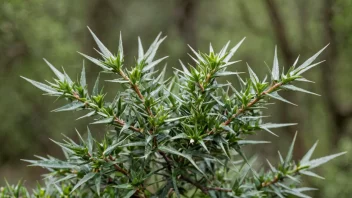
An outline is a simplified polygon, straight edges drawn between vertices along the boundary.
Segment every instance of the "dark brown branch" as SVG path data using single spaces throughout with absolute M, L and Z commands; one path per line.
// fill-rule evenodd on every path
M 293 62 L 294 57 L 293 56 L 294 54 L 292 49 L 290 46 L 288 41 L 286 29 L 284 25 L 281 17 L 279 13 L 278 8 L 274 0 L 265 0 L 266 6 L 268 10 L 268 13 L 270 17 L 274 30 L 274 32 L 280 47 L 280 49 L 283 53 L 283 55 L 287 63 Z
M 336 79 L 335 71 L 335 67 L 334 63 L 337 61 L 338 55 L 338 50 L 337 46 L 338 44 L 335 29 L 334 31 L 333 24 L 334 13 L 333 9 L 334 5 L 334 0 L 324 0 L 323 9 L 323 23 L 326 43 L 331 43 L 327 52 L 327 64 L 321 67 L 321 74 L 323 79 L 322 81 L 324 89 L 322 90 L 325 92 L 324 96 L 325 102 L 330 113 L 331 117 L 333 121 L 333 137 L 332 137 L 335 144 L 336 145 L 343 135 L 347 132 L 346 127 L 348 123 L 347 121 L 352 117 L 352 107 L 347 108 L 341 106 L 340 101 L 337 97 L 336 90 L 335 77 Z
M 181 178 L 183 180 L 191 184 L 201 190 L 204 194 L 208 195 L 208 193 L 209 193 L 207 188 L 201 185 L 197 182 L 192 180 L 186 176 L 182 175 Z
M 190 45 L 194 48 L 196 47 L 196 23 L 195 25 L 196 18 L 197 2 L 199 1 L 193 0 L 178 0 L 177 2 L 177 6 L 174 11 L 175 18 L 175 22 L 177 26 L 179 32 L 186 43 Z
M 114 163 L 113 165 L 116 171 L 120 172 L 125 175 L 128 176 L 129 176 L 129 173 L 125 170 L 116 164 Z M 109 158 L 105 158 L 105 160 L 106 162 L 111 161 L 111 162 L 115 161 L 111 155 L 109 155 Z
M 171 172 L 172 168 L 172 160 L 168 158 L 166 154 L 162 151 L 159 151 L 158 150 L 159 154 L 161 154 L 167 164 L 167 167 L 170 172 Z
M 253 31 L 251 32 L 257 35 L 261 36 L 265 34 L 266 34 L 266 32 L 265 30 L 260 28 L 254 24 L 253 20 L 251 18 L 251 14 L 246 5 L 245 6 L 245 1 L 236 1 L 239 9 L 238 9 L 240 13 L 240 16 L 243 22 L 248 28 L 249 29 Z

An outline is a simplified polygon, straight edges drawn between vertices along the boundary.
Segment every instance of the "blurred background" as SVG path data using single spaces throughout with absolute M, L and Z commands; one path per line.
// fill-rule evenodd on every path
M 68 74 L 74 78 L 80 73 L 83 58 L 76 51 L 98 57 L 92 47 L 96 46 L 86 27 L 90 27 L 109 49 L 116 53 L 120 30 L 122 34 L 128 64 L 132 62 L 137 54 L 137 36 L 141 36 L 145 49 L 160 31 L 168 37 L 159 51 L 159 57 L 170 55 L 168 62 L 170 76 L 172 67 L 179 67 L 178 59 L 189 62 L 187 43 L 202 51 L 207 51 L 210 41 L 217 51 L 230 39 L 233 46 L 244 37 L 248 37 L 234 58 L 244 60 L 233 68 L 239 71 L 245 71 L 245 61 L 263 77 L 268 72 L 264 62 L 272 65 L 275 44 L 277 45 L 281 66 L 290 66 L 298 55 L 302 55 L 300 64 L 330 42 L 330 47 L 318 58 L 327 61 L 304 75 L 316 84 L 302 83 L 302 87 L 323 95 L 320 97 L 298 93 L 287 93 L 283 96 L 299 105 L 299 108 L 278 102 L 265 114 L 271 115 L 270 122 L 294 122 L 300 125 L 276 131 L 280 138 L 259 131 L 257 138 L 272 141 L 271 145 L 250 147 L 249 153 L 260 153 L 259 160 L 270 159 L 277 159 L 277 149 L 286 152 L 295 131 L 299 131 L 295 155 L 296 159 L 301 158 L 315 141 L 320 140 L 315 157 L 348 150 L 348 154 L 329 163 L 318 170 L 327 180 L 311 179 L 307 180 L 307 185 L 320 188 L 312 197 L 348 197 L 352 192 L 351 183 L 352 171 L 352 145 L 351 141 L 352 125 L 352 68 L 350 64 L 352 60 L 352 0 L 297 0 L 293 1 L 265 0 L 258 1 L 222 0 L 217 1 L 205 0 L 153 0 L 146 1 L 138 0 L 74 0 L 49 1 L 43 0 L 0 0 L 0 170 L 0 185 L 5 177 L 13 184 L 22 177 L 30 187 L 40 178 L 41 169 L 26 166 L 20 159 L 32 159 L 34 154 L 61 156 L 60 149 L 52 144 L 49 139 L 61 140 L 62 133 L 76 139 L 75 128 L 83 133 L 89 120 L 74 121 L 81 113 L 51 113 L 50 111 L 64 103 L 51 97 L 41 96 L 42 92 L 18 77 L 21 75 L 38 81 L 51 80 L 53 75 L 42 59 L 44 57 L 57 67 L 63 66 Z M 95 79 L 99 68 L 86 61 L 86 68 L 91 84 Z M 119 86 L 115 84 L 106 84 L 106 89 L 112 98 Z M 99 137 L 106 129 L 93 126 L 91 130 Z M 238 79 L 234 78 L 225 79 L 235 83 Z

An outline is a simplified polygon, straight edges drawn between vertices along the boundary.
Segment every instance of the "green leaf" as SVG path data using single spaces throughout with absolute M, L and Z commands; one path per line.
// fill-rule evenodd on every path
M 120 189 L 133 189 L 133 186 L 131 185 L 132 184 L 127 183 L 123 184 L 116 185 L 113 187 Z
M 137 59 L 138 63 L 139 65 L 144 58 L 144 52 L 142 44 L 140 37 L 138 37 L 138 61 Z
M 277 171 L 277 169 L 268 161 L 270 160 L 266 160 L 272 172 L 276 173 Z
M 180 156 L 185 158 L 192 163 L 195 168 L 204 175 L 203 171 L 201 170 L 189 155 L 182 153 L 171 147 L 161 146 L 159 146 L 159 150 L 161 150 L 161 151 L 176 155 Z
M 181 116 L 183 117 L 178 117 L 167 119 L 163 122 L 172 122 L 187 118 L 190 116 Z
M 205 62 L 204 58 L 198 53 L 189 45 L 188 46 L 194 54 L 195 54 L 199 61 L 204 62 Z
M 45 59 L 43 59 L 50 68 L 62 83 L 65 79 L 65 75 L 58 70 L 49 62 Z
M 214 76 L 219 77 L 233 75 L 235 75 L 243 73 L 244 72 L 237 72 L 223 71 L 219 71 L 220 72 L 216 72 L 214 75 Z
M 208 149 L 203 140 L 198 140 L 198 141 L 201 145 L 206 151 L 208 153 L 210 153 Z
M 177 176 L 174 169 L 172 169 L 172 179 L 173 187 L 175 191 L 177 198 L 180 198 L 180 193 L 178 189 L 177 182 L 177 177 L 176 179 Z
M 302 92 L 314 95 L 320 96 L 320 95 L 306 90 L 295 86 L 293 85 L 283 85 L 280 87 L 291 90 L 296 91 Z
M 86 85 L 86 76 L 84 64 L 84 60 L 83 63 L 83 65 L 81 73 L 80 81 L 80 85 L 83 87 L 87 86 Z
M 259 82 L 259 80 L 257 76 L 247 63 L 248 70 L 250 75 L 250 78 L 254 85 Z
M 150 70 L 162 61 L 167 58 L 169 57 L 167 56 L 164 57 L 159 59 L 148 64 L 143 68 L 142 72 L 146 72 Z
M 302 170 L 298 172 L 304 175 L 315 177 L 321 179 L 325 179 L 325 178 L 320 176 L 313 172 L 306 170 Z
M 146 59 L 146 63 L 151 63 L 153 59 L 154 58 L 158 48 L 160 44 L 164 41 L 166 37 L 163 37 L 163 38 L 159 40 L 159 39 L 161 35 L 161 33 L 159 33 L 159 34 L 148 50 L 145 55 Z
M 280 77 L 279 68 L 279 64 L 277 54 L 277 48 L 275 45 L 275 53 L 273 62 L 272 75 L 272 80 L 278 81 Z
M 69 180 L 78 176 L 75 174 L 70 174 L 66 175 L 66 176 L 55 181 L 54 183 L 58 183 L 64 181 Z
M 102 174 L 99 174 L 95 179 L 94 184 L 95 182 L 96 193 L 97 191 L 98 196 L 100 196 L 101 182 L 101 180 Z
M 74 102 L 67 104 L 61 107 L 51 111 L 53 112 L 57 112 L 68 111 L 72 111 L 82 107 L 86 105 L 85 104 L 81 102 L 74 101 Z
M 327 156 L 312 160 L 303 164 L 300 165 L 303 166 L 309 166 L 308 170 L 309 169 L 312 169 L 317 167 L 321 165 L 326 163 L 331 160 L 342 155 L 346 154 L 348 152 L 343 152 L 339 153 Z
M 93 32 L 89 27 L 87 27 L 92 35 L 99 48 L 105 57 L 108 58 L 113 56 L 112 54 L 104 45 Z
M 40 161 L 30 160 L 21 160 L 32 164 L 28 166 L 37 166 L 45 168 L 51 168 L 66 169 L 70 169 L 75 168 L 78 166 L 69 163 L 57 160 L 44 160 Z
M 290 126 L 297 125 L 297 123 L 267 123 L 260 125 L 260 128 L 262 128 L 262 127 L 270 129 L 271 128 L 278 128 Z
M 85 57 L 85 58 L 89 60 L 95 64 L 99 66 L 105 70 L 109 70 L 108 71 L 112 70 L 112 68 L 110 68 L 103 64 L 103 62 L 99 60 L 89 56 L 82 53 L 78 52 L 80 54 Z
M 93 142 L 94 140 L 91 134 L 89 127 L 87 125 L 87 143 L 88 151 L 91 155 L 93 152 Z
M 188 139 L 188 136 L 184 133 L 179 133 L 181 134 L 177 134 L 177 135 L 170 138 L 170 140 L 183 139 Z
M 94 115 L 95 115 L 96 112 L 94 111 L 92 111 L 88 113 L 87 114 L 80 117 L 75 120 L 78 120 L 86 117 L 90 117 Z
M 122 144 L 121 147 L 136 146 L 146 146 L 146 144 L 143 140 L 142 142 L 131 142 L 126 144 Z
M 179 60 L 180 63 L 183 69 L 183 72 L 187 75 L 191 77 L 192 75 L 184 64 L 183 64 L 181 60 Z
M 303 157 L 301 160 L 301 164 L 302 163 L 310 162 L 309 161 L 318 143 L 318 141 L 315 142 L 315 143 L 310 149 Z
M 120 61 L 121 63 L 123 60 L 124 54 L 123 49 L 123 45 L 121 32 L 120 31 L 119 46 L 118 50 Z
M 134 195 L 137 190 L 134 189 L 130 191 L 123 197 L 125 198 L 129 198 Z
M 223 62 L 227 63 L 232 57 L 235 53 L 246 38 L 245 36 L 239 43 L 232 48 L 224 59 Z
M 298 75 L 296 76 L 300 75 L 314 67 L 326 61 L 324 60 L 322 61 L 321 61 L 317 63 L 311 65 L 300 70 L 296 73 L 293 75 Z
M 294 68 L 297 64 L 300 56 L 299 54 L 295 61 L 293 65 Z
M 108 124 L 113 122 L 114 118 L 115 117 L 106 117 L 108 118 L 104 118 L 99 120 L 92 123 L 90 124 Z
M 56 90 L 45 84 L 29 79 L 25 77 L 21 76 L 21 78 L 22 78 L 29 82 L 36 87 L 48 93 L 55 94 L 61 94 L 61 93 L 56 91 Z
M 95 96 L 99 94 L 99 85 L 100 73 L 99 73 L 96 80 L 92 91 L 92 95 Z
M 294 146 L 296 139 L 297 135 L 297 131 L 294 136 L 293 140 L 288 151 L 285 161 L 285 164 L 288 164 L 292 159 Z
M 297 106 L 297 105 L 283 98 L 276 92 L 271 92 L 273 93 L 269 93 L 265 94 L 273 98 L 284 102 L 292 105 Z
M 329 44 L 327 45 L 311 57 L 307 60 L 294 71 L 298 71 L 309 66 L 320 54 L 324 49 L 325 51 L 325 49 Z
M 228 41 L 225 46 L 221 49 L 218 55 L 218 57 L 222 58 L 226 53 L 228 47 L 230 43 L 230 41 Z
M 124 141 L 130 137 L 130 136 L 131 135 L 127 136 L 123 139 L 120 141 L 109 146 L 103 153 L 103 155 L 107 155 L 109 154 L 119 146 L 121 146 Z
M 73 192 L 79 187 L 91 179 L 95 176 L 96 176 L 97 173 L 91 172 L 87 174 L 80 180 L 78 182 L 73 188 L 71 191 L 71 193 Z
M 236 142 L 240 145 L 250 145 L 257 144 L 261 144 L 272 143 L 269 141 L 264 141 L 250 140 L 240 140 Z

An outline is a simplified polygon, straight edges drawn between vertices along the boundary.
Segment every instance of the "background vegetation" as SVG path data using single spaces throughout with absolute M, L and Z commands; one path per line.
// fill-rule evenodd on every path
M 71 121 L 79 115 L 58 112 L 54 115 L 49 111 L 60 105 L 51 103 L 49 98 L 38 96 L 39 90 L 19 78 L 19 74 L 34 79 L 43 79 L 52 74 L 42 60 L 43 56 L 56 66 L 64 65 L 66 72 L 72 75 L 79 74 L 83 58 L 73 51 L 78 51 L 88 54 L 94 54 L 94 42 L 86 28 L 87 24 L 110 49 L 117 51 L 120 30 L 124 38 L 124 48 L 127 61 L 131 61 L 137 50 L 136 36 L 141 36 L 145 44 L 151 42 L 160 31 L 169 36 L 160 50 L 159 56 L 172 55 L 167 61 L 170 67 L 179 67 L 178 59 L 189 61 L 184 52 L 189 50 L 186 44 L 191 44 L 195 48 L 206 52 L 210 41 L 217 50 L 228 40 L 232 40 L 234 44 L 246 35 L 246 44 L 241 47 L 236 56 L 243 63 L 236 65 L 239 71 L 245 71 L 245 61 L 258 71 L 266 71 L 263 60 L 271 65 L 274 45 L 278 46 L 280 59 L 290 65 L 299 53 L 305 59 L 330 42 L 330 47 L 320 56 L 327 61 L 305 76 L 317 83 L 306 88 L 323 96 L 319 97 L 301 94 L 289 94 L 284 97 L 302 106 L 298 108 L 280 102 L 281 107 L 271 112 L 272 120 L 279 122 L 298 122 L 298 126 L 281 129 L 280 138 L 265 135 L 264 139 L 272 141 L 272 145 L 258 146 L 258 150 L 265 156 L 276 155 L 276 150 L 286 151 L 296 129 L 300 134 L 296 142 L 295 157 L 300 159 L 317 138 L 321 142 L 315 155 L 320 156 L 341 151 L 352 152 L 351 134 L 352 130 L 352 94 L 351 90 L 352 84 L 350 61 L 352 50 L 351 46 L 352 17 L 348 14 L 352 9 L 352 0 L 284 1 L 272 0 L 250 1 L 241 1 L 179 0 L 169 1 L 105 0 L 77 1 L 14 0 L 10 1 L 0 0 L 0 91 L 1 95 L 0 100 L 0 177 L 6 177 L 12 184 L 22 177 L 27 181 L 27 185 L 32 185 L 39 179 L 41 168 L 28 168 L 19 159 L 31 159 L 33 154 L 58 156 L 60 152 L 59 147 L 53 147 L 48 138 L 61 139 L 61 132 L 77 140 L 74 128 L 84 132 L 88 120 Z M 351 185 L 352 168 L 350 155 L 345 155 L 322 168 L 326 181 L 313 179 L 309 184 L 320 188 L 313 197 L 345 197 L 352 193 L 346 186 Z M 87 79 L 94 80 L 99 69 L 86 61 Z M 91 131 L 101 135 L 106 129 L 92 126 Z M 104 89 L 112 90 L 117 88 L 112 85 Z

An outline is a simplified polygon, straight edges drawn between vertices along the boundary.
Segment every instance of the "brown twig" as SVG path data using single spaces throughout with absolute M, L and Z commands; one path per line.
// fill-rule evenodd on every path
M 221 124 L 224 126 L 226 126 L 230 124 L 232 120 L 239 116 L 242 113 L 249 108 L 255 104 L 260 100 L 262 96 L 266 95 L 272 92 L 278 88 L 283 84 L 281 82 L 273 85 L 268 89 L 262 93 L 257 97 L 249 103 L 244 107 L 241 108 L 227 120 Z M 207 133 L 210 134 L 214 133 L 216 129 L 214 127 L 212 130 Z
M 158 151 L 160 155 L 161 154 L 165 161 L 166 161 L 168 170 L 171 172 L 172 166 L 172 160 L 169 158 L 167 156 L 163 151 Z
M 113 165 L 116 171 L 120 172 L 125 175 L 128 176 L 129 176 L 129 173 L 127 171 L 116 164 L 114 163 Z M 109 155 L 109 158 L 105 158 L 105 160 L 106 162 L 111 161 L 111 162 L 115 161 L 111 155 Z
M 232 192 L 232 189 L 223 188 L 217 187 L 209 187 L 206 189 L 210 190 L 219 191 L 228 192 Z
M 201 190 L 204 194 L 208 195 L 209 191 L 208 193 L 208 188 L 207 188 L 192 180 L 186 176 L 182 175 L 181 176 L 180 178 L 185 181 L 191 184 Z

